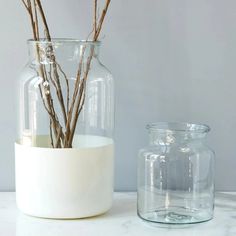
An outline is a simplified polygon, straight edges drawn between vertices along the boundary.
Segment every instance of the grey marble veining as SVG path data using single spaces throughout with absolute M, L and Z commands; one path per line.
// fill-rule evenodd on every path
M 149 224 L 139 219 L 136 214 L 136 193 L 114 193 L 114 203 L 113 207 L 108 213 L 101 216 L 87 219 L 77 220 L 53 220 L 36 218 L 24 215 L 17 210 L 15 202 L 15 193 L 0 193 L 0 236 L 84 236 L 102 236 L 106 235 L 113 236 L 120 236 L 124 235 L 135 236 L 157 236 L 155 235 L 166 236 L 236 236 L 236 193 L 228 192 L 216 193 L 215 210 L 215 216 L 213 220 L 203 223 L 191 225 L 178 226 Z

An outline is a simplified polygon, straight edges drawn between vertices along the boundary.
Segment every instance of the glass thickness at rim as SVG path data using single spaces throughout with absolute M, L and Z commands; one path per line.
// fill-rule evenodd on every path
M 42 38 L 38 40 L 30 39 L 29 39 L 26 41 L 30 44 L 51 44 L 64 43 L 62 44 L 66 43 L 83 44 L 96 45 L 100 45 L 101 43 L 101 41 L 84 40 L 77 39 L 71 38 L 52 38 L 51 41 L 50 41 L 46 39 Z
M 185 132 L 194 133 L 206 133 L 210 131 L 210 127 L 208 125 L 204 124 L 199 124 L 184 122 L 155 122 L 151 123 L 148 123 L 146 127 L 148 130 L 153 131 L 163 131 L 161 132 L 169 131 L 178 132 L 182 132 L 187 133 Z

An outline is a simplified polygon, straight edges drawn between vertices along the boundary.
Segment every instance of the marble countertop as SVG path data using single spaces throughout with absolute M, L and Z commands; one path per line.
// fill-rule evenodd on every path
M 215 215 L 214 219 L 208 222 L 197 224 L 184 226 L 158 225 L 151 225 L 138 218 L 136 214 L 136 193 L 114 193 L 114 203 L 113 207 L 108 213 L 101 216 L 87 219 L 77 220 L 52 220 L 36 218 L 24 215 L 17 210 L 15 202 L 15 194 L 2 192 L 0 195 L 0 236 L 121 236 L 125 235 L 134 236 L 152 236 L 156 235 L 165 236 L 221 236 L 236 236 L 236 193 L 231 192 L 217 193 L 216 196 L 216 202 Z

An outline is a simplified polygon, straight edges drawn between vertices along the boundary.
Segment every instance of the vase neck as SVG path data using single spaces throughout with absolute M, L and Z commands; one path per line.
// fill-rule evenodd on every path
M 55 58 L 63 58 L 63 60 L 74 61 L 78 61 L 78 64 L 81 60 L 85 64 L 89 57 L 98 58 L 99 54 L 100 41 L 95 42 L 91 41 L 85 41 L 70 39 L 52 39 L 52 41 L 39 40 L 39 41 L 32 40 L 28 40 L 28 44 L 29 58 L 30 62 L 37 64 L 51 64 L 55 62 Z
M 206 125 L 197 124 L 179 123 L 155 123 L 147 125 L 147 128 L 149 132 L 149 144 L 153 146 L 153 145 L 166 144 L 180 143 L 189 142 L 196 140 L 202 141 L 206 138 L 207 134 L 210 130 L 210 128 Z

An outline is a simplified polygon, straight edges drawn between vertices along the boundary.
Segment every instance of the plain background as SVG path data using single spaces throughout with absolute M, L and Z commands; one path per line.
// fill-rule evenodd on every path
M 216 186 L 218 190 L 236 190 L 236 137 L 236 20 L 236 0 L 112 0 L 110 10 L 105 23 L 102 35 L 101 61 L 112 71 L 116 84 L 116 126 L 115 135 L 116 143 L 115 184 L 116 190 L 136 190 L 136 175 L 137 153 L 138 149 L 146 145 L 148 140 L 145 124 L 151 121 L 184 121 L 206 123 L 210 125 L 212 130 L 208 137 L 209 143 L 216 152 L 217 156 L 216 175 Z M 15 85 L 21 69 L 27 60 L 27 54 L 26 39 L 31 37 L 29 22 L 20 0 L 12 0 L 6 1 L 0 0 L 0 147 L 0 191 L 14 190 L 14 147 L 16 115 L 14 103 L 16 99 L 15 92 Z M 41 0 L 45 7 L 52 35 L 58 37 L 86 38 L 91 29 L 92 0 Z

